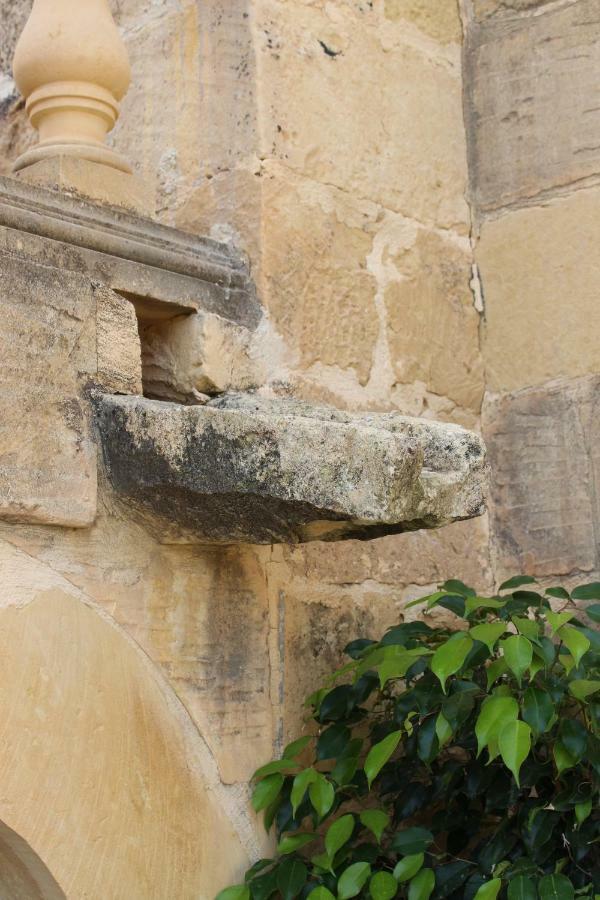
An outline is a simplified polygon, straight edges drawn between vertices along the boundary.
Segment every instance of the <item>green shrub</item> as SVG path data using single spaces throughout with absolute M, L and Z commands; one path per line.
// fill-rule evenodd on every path
M 279 840 L 276 859 L 258 861 L 247 873 L 246 883 L 224 890 L 218 900 L 267 900 L 271 898 L 324 900 L 369 897 L 373 900 L 448 898 L 566 900 L 600 894 L 600 635 L 584 621 L 600 622 L 600 604 L 593 602 L 582 613 L 572 601 L 600 601 L 600 584 L 581 586 L 570 595 L 562 588 L 532 589 L 535 580 L 522 576 L 506 582 L 495 597 L 482 597 L 459 581 L 450 581 L 421 601 L 427 608 L 444 607 L 456 616 L 456 627 L 434 627 L 425 621 L 406 622 L 389 629 L 380 642 L 358 639 L 345 648 L 350 661 L 308 699 L 319 734 L 301 738 L 286 748 L 282 757 L 255 772 L 254 809 L 263 812 L 267 830 L 274 826 Z

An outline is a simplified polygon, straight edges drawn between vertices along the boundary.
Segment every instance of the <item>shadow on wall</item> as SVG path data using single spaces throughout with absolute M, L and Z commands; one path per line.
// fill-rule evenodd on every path
M 24 839 L 0 821 L 0 900 L 66 900 L 66 896 L 42 860 Z

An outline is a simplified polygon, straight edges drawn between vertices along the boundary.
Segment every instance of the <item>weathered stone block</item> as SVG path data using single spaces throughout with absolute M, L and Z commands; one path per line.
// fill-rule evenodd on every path
M 494 209 L 597 174 L 600 166 L 600 108 L 597 97 L 597 75 L 600 65 L 600 18 L 597 0 L 580 0 L 566 5 L 557 5 L 536 16 L 494 16 L 470 28 L 466 45 L 467 125 L 469 140 L 471 188 L 476 205 L 482 211 Z
M 435 527 L 459 518 L 469 518 L 483 512 L 484 448 L 479 437 L 459 427 L 394 415 L 352 415 L 291 401 L 270 401 L 245 395 L 231 395 L 203 407 L 186 407 L 137 398 L 104 397 L 100 402 L 98 421 L 108 473 L 115 490 L 145 517 L 167 539 L 195 538 L 202 541 L 268 543 L 342 539 L 351 536 L 366 538 L 423 527 Z
M 462 39 L 462 29 L 458 3 L 452 0 L 400 0 L 385 0 L 385 16 L 395 22 L 402 20 L 412 23 L 428 36 L 444 44 L 451 43 L 460 43 Z
M 0 307 L 2 318 L 0 340 L 0 517 L 16 522 L 49 524 L 80 527 L 92 524 L 96 510 L 96 450 L 92 440 L 83 393 L 96 372 L 95 300 L 89 280 L 76 274 L 53 269 L 1 254 L 0 277 Z
M 600 189 L 595 188 L 577 192 L 568 197 L 548 202 L 543 206 L 512 211 L 495 220 L 484 223 L 476 250 L 485 301 L 483 347 L 488 389 L 492 391 L 513 390 L 541 383 L 556 377 L 574 377 L 598 371 L 600 355 L 600 306 L 598 302 L 600 223 L 598 213 Z
M 103 285 L 94 285 L 97 308 L 97 336 L 98 382 L 107 391 L 113 393 L 142 394 L 142 373 L 141 350 L 137 319 L 133 304 Z
M 484 431 L 489 450 L 491 474 L 491 519 L 498 579 L 521 572 L 539 576 L 564 575 L 578 571 L 589 572 L 598 566 L 598 549 L 595 531 L 600 511 L 600 450 L 600 378 L 591 377 L 572 381 L 561 381 L 513 394 L 488 398 L 484 407 Z

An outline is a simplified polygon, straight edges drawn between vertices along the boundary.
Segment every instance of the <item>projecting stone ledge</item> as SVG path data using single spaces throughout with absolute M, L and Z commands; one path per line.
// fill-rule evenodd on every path
M 185 406 L 140 398 L 103 395 L 98 404 L 98 422 L 108 477 L 115 491 L 160 539 L 167 542 L 268 543 L 292 543 L 316 540 L 367 539 L 408 530 L 437 527 L 455 520 L 479 516 L 484 510 L 485 450 L 480 437 L 459 427 L 392 414 L 347 414 L 334 409 L 285 400 L 268 400 L 250 395 L 227 395 L 202 406 Z

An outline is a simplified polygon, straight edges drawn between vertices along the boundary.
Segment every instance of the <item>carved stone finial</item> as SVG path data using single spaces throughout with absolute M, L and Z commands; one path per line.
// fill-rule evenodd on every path
M 105 145 L 105 137 L 114 125 L 119 113 L 119 102 L 127 91 L 130 81 L 130 68 L 126 49 L 115 24 L 107 0 L 34 0 L 32 12 L 17 45 L 14 60 L 14 76 L 19 89 L 26 99 L 26 107 L 31 123 L 39 132 L 39 144 L 25 153 L 15 162 L 14 170 L 19 171 L 39 161 L 58 156 L 71 156 L 106 165 L 130 174 L 131 169 L 126 161 Z

